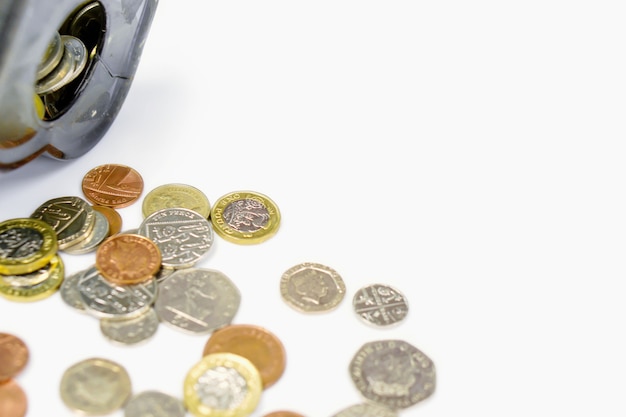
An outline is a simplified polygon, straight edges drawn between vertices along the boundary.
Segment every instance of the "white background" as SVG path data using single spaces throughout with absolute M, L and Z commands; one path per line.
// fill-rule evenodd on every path
M 434 396 L 398 414 L 402 417 L 432 416 L 625 415 L 626 361 L 624 282 L 626 274 L 625 120 L 626 108 L 626 4 L 622 1 L 424 1 L 322 0 L 314 1 L 161 1 L 130 93 L 109 132 L 91 152 L 69 163 L 43 158 L 0 176 L 0 218 L 26 217 L 45 200 L 64 195 L 80 195 L 82 176 L 94 166 L 113 162 L 132 166 L 144 176 L 144 193 L 164 183 L 183 182 L 202 189 L 212 202 L 232 190 L 255 190 L 272 198 L 283 213 L 279 234 L 260 245 L 241 246 L 216 238 L 209 255 L 197 266 L 221 270 L 235 282 L 242 293 L 242 304 L 233 322 L 263 325 L 282 339 L 287 352 L 287 368 L 281 380 L 264 392 L 253 417 L 284 408 L 312 417 L 327 417 L 362 400 L 347 372 L 349 361 L 363 343 L 379 339 L 402 338 L 428 354 L 437 366 L 438 384 Z M 155 388 L 181 398 L 185 373 L 199 359 L 208 336 L 192 336 L 161 325 L 155 337 L 141 346 L 114 346 L 101 335 L 96 319 L 71 309 L 56 294 L 46 300 L 22 304 L 0 299 L 0 330 L 22 336 L 32 353 L 27 369 L 16 378 L 29 397 L 29 417 L 72 415 L 59 399 L 59 381 L 65 369 L 86 357 L 103 356 L 127 367 L 135 392 Z M 280 298 L 279 283 L 283 271 L 304 261 L 323 263 L 337 270 L 347 285 L 346 297 L 336 311 L 309 316 L 291 309 Z M 378 281 L 400 289 L 409 300 L 410 313 L 402 325 L 384 330 L 366 326 L 352 313 L 351 298 L 359 287 Z M 93 263 L 94 255 L 63 256 L 69 274 Z M 141 202 L 120 210 L 127 229 L 141 222 Z

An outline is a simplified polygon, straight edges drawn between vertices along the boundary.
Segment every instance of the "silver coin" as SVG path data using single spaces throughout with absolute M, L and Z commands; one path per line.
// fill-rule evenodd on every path
M 90 204 L 82 198 L 75 196 L 65 196 L 51 199 L 42 204 L 29 217 L 45 221 L 56 231 L 59 250 L 63 250 L 72 245 L 87 237 L 95 225 L 95 216 L 94 211 Z
M 109 340 L 125 345 L 137 344 L 145 341 L 152 337 L 157 331 L 159 323 L 159 319 L 153 308 L 149 308 L 147 311 L 138 316 L 125 319 L 103 318 L 100 319 L 100 329 L 102 334 Z
M 407 408 L 427 398 L 434 392 L 436 383 L 435 368 L 433 362 L 422 352 L 408 342 L 401 340 L 380 340 L 364 344 L 354 356 L 349 365 L 349 373 L 358 390 L 366 399 L 394 410 Z
M 400 322 L 408 315 L 408 305 L 406 299 L 402 293 L 396 289 L 388 285 L 380 284 L 371 284 L 360 289 L 356 292 L 353 298 L 353 308 L 356 314 L 365 322 L 377 326 L 389 326 Z
M 331 417 L 396 417 L 399 415 L 394 411 L 384 406 L 368 403 L 363 403 L 350 406 L 340 411 Z
M 82 277 L 78 280 L 77 288 L 86 310 L 95 316 L 101 318 L 128 318 L 139 315 L 148 310 L 155 301 L 157 294 L 157 285 L 156 280 L 151 279 L 143 283 L 128 285 L 115 285 L 104 278 L 94 265 L 86 270 Z
M 94 215 L 95 221 L 93 229 L 86 238 L 73 245 L 65 248 L 64 252 L 71 254 L 82 254 L 91 252 L 96 250 L 99 244 L 107 237 L 109 230 L 109 223 L 106 217 L 98 211 L 94 210 Z
M 193 266 L 206 255 L 213 243 L 213 231 L 210 221 L 194 210 L 183 208 L 165 208 L 152 213 L 143 220 L 138 230 L 138 234 L 145 236 L 153 240 L 160 250 L 162 257 L 162 266 L 172 268 L 184 268 Z
M 124 417 L 185 417 L 186 411 L 183 401 L 168 394 L 161 392 L 152 390 L 150 391 L 144 391 L 137 394 L 130 398 L 124 408 Z
M 207 334 L 230 323 L 238 310 L 241 298 L 239 290 L 229 278 L 221 272 L 209 269 L 193 268 L 177 270 L 159 284 L 159 296 L 155 303 L 155 310 L 162 321 L 178 329 L 195 334 Z
M 295 309 L 304 312 L 323 312 L 331 310 L 338 306 L 345 296 L 346 288 L 343 280 L 339 274 L 333 269 L 327 266 L 316 263 L 305 262 L 294 266 L 283 273 L 280 283 L 280 292 L 283 299 L 286 303 Z
M 77 272 L 66 277 L 62 283 L 59 290 L 62 300 L 69 306 L 73 308 L 82 312 L 86 312 L 85 307 L 77 287 L 79 281 L 85 272 L 85 269 Z

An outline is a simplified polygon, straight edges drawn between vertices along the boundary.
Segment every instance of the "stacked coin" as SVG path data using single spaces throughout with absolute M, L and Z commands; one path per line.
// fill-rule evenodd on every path
M 27 365 L 29 357 L 29 351 L 27 346 L 18 336 L 7 333 L 0 333 L 0 416 L 5 417 L 22 417 L 26 415 L 27 407 L 27 397 L 15 378 Z

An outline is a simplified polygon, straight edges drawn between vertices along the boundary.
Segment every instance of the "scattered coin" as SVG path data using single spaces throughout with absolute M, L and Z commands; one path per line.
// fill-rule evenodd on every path
M 144 236 L 133 234 L 117 234 L 106 239 L 98 248 L 96 252 L 96 266 L 102 275 L 108 280 L 115 284 L 122 285 L 136 284 L 147 281 L 154 277 L 161 267 L 161 253 L 155 242 Z
M 259 371 L 262 379 L 264 390 L 275 383 L 283 374 L 286 364 L 286 353 L 283 345 L 279 338 L 267 329 L 260 326 L 248 324 L 232 324 L 213 331 L 205 345 L 203 351 L 203 356 L 213 353 L 222 352 L 234 353 L 244 357 L 251 361 Z
M 25 417 L 27 410 L 27 398 L 25 393 L 17 382 L 13 380 L 11 380 L 0 383 L 0 416 L 5 417 Z
M 49 263 L 44 266 L 32 272 L 24 274 L 14 275 L 0 275 L 0 286 L 21 287 L 31 287 L 41 283 L 49 277 L 50 270 L 58 260 L 57 261 L 54 256 Z
M 436 380 L 434 364 L 426 355 L 408 342 L 401 340 L 380 340 L 366 343 L 361 347 L 353 357 L 349 366 L 349 373 L 359 392 L 367 399 L 375 403 L 394 410 L 407 408 L 427 398 L 434 392 Z
M 45 279 L 37 284 L 30 286 L 24 286 L 6 285 L 4 281 L 0 281 L 0 296 L 13 301 L 24 302 L 29 302 L 42 300 L 54 294 L 59 288 L 64 279 L 64 264 L 61 257 L 57 255 L 53 257 L 48 266 L 41 269 L 41 273 L 46 274 Z
M 185 417 L 186 411 L 184 404 L 181 400 L 170 395 L 159 391 L 149 390 L 151 391 L 144 391 L 134 395 L 127 403 L 124 408 L 124 417 Z
M 76 363 L 69 368 L 63 373 L 60 385 L 61 398 L 64 404 L 73 411 L 86 415 L 103 415 L 112 413 L 120 409 L 126 402 L 131 394 L 131 382 L 127 371 L 119 364 L 105 358 L 89 358 Z
M 109 232 L 109 224 L 107 219 L 103 214 L 98 211 L 94 210 L 94 215 L 95 221 L 93 229 L 85 238 L 74 244 L 65 248 L 63 252 L 71 254 L 82 254 L 91 252 L 96 250 L 98 246 L 107 236 Z
M 384 406 L 370 403 L 363 403 L 350 406 L 340 411 L 331 417 L 397 417 L 398 415 L 396 412 Z
M 29 351 L 27 346 L 22 339 L 15 335 L 8 333 L 0 333 L 0 384 L 18 375 L 25 367 L 29 359 Z
M 137 201 L 143 191 L 144 183 L 143 179 L 139 173 L 133 168 L 119 164 L 105 164 L 93 168 L 86 173 L 82 181 L 82 190 L 87 200 L 93 204 L 116 208 L 126 207 Z
M 134 345 L 147 340 L 155 334 L 158 328 L 159 323 L 159 319 L 153 308 L 149 308 L 147 311 L 138 316 L 125 319 L 105 318 L 100 318 L 100 328 L 101 332 L 108 340 L 125 345 Z
M 77 287 L 80 280 L 85 272 L 85 270 L 81 270 L 70 275 L 65 277 L 65 278 L 61 284 L 59 291 L 62 299 L 67 305 L 77 310 L 82 312 L 86 312 L 85 307 Z
M 57 254 L 58 244 L 56 232 L 49 224 L 41 220 L 29 218 L 17 218 L 4 221 L 0 223 L 0 274 L 8 275 L 27 274 L 45 266 Z
M 119 212 L 115 209 L 111 207 L 98 205 L 93 205 L 92 208 L 96 211 L 101 213 L 107 218 L 109 226 L 107 237 L 114 235 L 120 232 L 123 220 Z
M 263 417 L 304 417 L 304 415 L 292 411 L 284 410 L 280 410 L 278 411 L 271 412 L 269 413 L 264 415 Z
M 68 247 L 73 245 L 87 237 L 95 225 L 95 216 L 92 207 L 82 198 L 75 196 L 65 196 L 48 200 L 41 205 L 31 214 L 31 218 L 42 220 L 52 226 L 56 233 L 59 250 L 63 250 Z
M 169 208 L 187 208 L 195 211 L 208 220 L 210 213 L 210 202 L 206 195 L 200 190 L 190 185 L 184 184 L 173 183 L 171 184 L 165 184 L 155 188 L 148 193 L 143 199 L 142 210 L 143 216 L 147 217 L 153 213 L 162 209 Z
M 277 206 L 268 196 L 252 191 L 237 191 L 225 195 L 219 198 L 211 210 L 210 219 L 217 234 L 228 241 L 239 244 L 254 244 L 263 242 L 276 234 L 279 228 L 281 216 Z
M 393 325 L 403 320 L 408 315 L 408 305 L 406 299 L 402 293 L 396 289 L 388 285 L 382 284 L 371 284 L 360 289 L 355 294 L 353 298 L 353 308 L 356 314 L 366 323 L 381 327 Z
M 305 262 L 294 266 L 283 273 L 280 283 L 280 289 L 281 295 L 284 301 L 293 308 L 302 312 L 325 312 L 334 309 L 343 300 L 346 290 L 344 282 L 340 275 L 333 269 L 327 266 L 317 263 Z
M 188 371 L 184 383 L 184 402 L 189 412 L 196 417 L 209 417 L 220 416 L 245 417 L 251 414 L 257 407 L 262 391 L 262 383 L 260 375 L 255 366 L 247 358 L 231 353 L 214 353 L 205 356 Z

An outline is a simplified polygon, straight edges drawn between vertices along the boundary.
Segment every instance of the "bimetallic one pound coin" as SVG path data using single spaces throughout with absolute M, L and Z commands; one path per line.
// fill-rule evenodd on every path
M 26 416 L 27 408 L 27 398 L 25 393 L 18 383 L 14 380 L 11 380 L 0 383 L 0 416 L 5 417 L 22 417 Z
M 64 280 L 65 272 L 64 264 L 61 257 L 57 255 L 52 258 L 48 265 L 40 270 L 40 273 L 45 274 L 45 279 L 34 285 L 22 286 L 8 285 L 2 280 L 0 280 L 0 296 L 13 301 L 26 302 L 38 301 L 47 298 L 56 292 Z M 14 281 L 16 277 L 12 277 Z
M 57 236 L 55 230 L 47 223 L 42 220 L 27 218 L 17 218 L 4 221 L 0 223 L 0 274 L 7 275 L 27 274 L 43 267 L 56 255 L 58 248 Z
M 210 202 L 206 195 L 199 189 L 187 184 L 172 183 L 162 185 L 153 189 L 144 197 L 142 205 L 142 212 L 144 217 L 147 217 L 153 213 L 162 209 L 169 208 L 186 208 L 195 211 L 208 220 L 210 213 Z
M 119 364 L 105 358 L 88 358 L 73 365 L 64 372 L 60 384 L 60 392 L 62 401 L 70 409 L 84 415 L 103 415 L 112 413 L 120 409 L 126 402 L 131 394 L 131 382 L 127 371 Z
M 279 338 L 267 329 L 259 326 L 248 324 L 233 324 L 218 329 L 211 334 L 203 349 L 203 356 L 213 353 L 222 352 L 234 353 L 249 359 L 260 372 L 264 390 L 275 383 L 283 375 L 286 365 L 286 353 L 283 345 Z
M 150 390 L 148 391 L 143 391 L 131 397 L 131 398 L 124 407 L 124 417 L 185 417 L 186 411 L 183 401 L 168 394 L 158 391 Z
M 106 164 L 92 168 L 86 173 L 82 181 L 82 190 L 87 200 L 93 204 L 117 208 L 127 207 L 138 200 L 143 190 L 144 184 L 143 178 L 135 169 L 121 164 Z
M 211 210 L 210 219 L 217 234 L 228 241 L 239 244 L 254 244 L 263 242 L 276 234 L 279 228 L 281 217 L 279 209 L 270 198 L 257 192 L 249 191 L 236 191 L 220 197 L 213 206 Z
M 298 311 L 310 313 L 319 312 L 325 312 L 334 309 L 343 300 L 346 290 L 345 283 L 339 274 L 333 269 L 325 265 L 317 263 L 306 262 L 294 266 L 283 273 L 280 283 L 280 292 L 283 299 L 287 304 Z
M 184 402 L 189 412 L 196 417 L 245 417 L 250 415 L 257 407 L 262 391 L 262 380 L 257 368 L 247 358 L 231 353 L 214 353 L 205 356 L 190 369 L 186 376 L 184 383 Z
M 353 308 L 356 314 L 364 321 L 369 324 L 381 327 L 393 325 L 398 323 L 406 317 L 408 313 L 408 304 L 403 294 L 396 289 L 388 285 L 380 284 L 371 284 L 360 289 L 356 292 L 353 298 Z
M 145 236 L 133 234 L 117 234 L 106 239 L 98 248 L 96 252 L 96 266 L 102 275 L 108 280 L 115 284 L 122 285 L 136 284 L 147 281 L 154 277 L 161 267 L 161 253 L 155 242 Z
M 58 248 L 62 250 L 86 238 L 92 230 L 95 224 L 95 216 L 92 207 L 82 198 L 75 196 L 65 196 L 51 199 L 42 204 L 31 214 L 31 218 L 42 220 L 52 226 L 56 233 L 58 242 Z
M 29 359 L 29 351 L 27 346 L 21 338 L 9 333 L 0 333 L 0 384 L 18 375 L 25 367 Z

